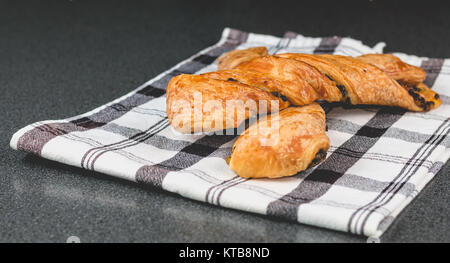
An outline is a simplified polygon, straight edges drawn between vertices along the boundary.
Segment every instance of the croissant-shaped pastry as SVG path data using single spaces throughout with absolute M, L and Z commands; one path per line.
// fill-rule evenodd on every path
M 425 78 L 425 72 L 421 69 L 405 63 L 393 55 L 374 54 L 361 56 L 356 58 L 336 55 L 316 55 L 293 53 L 279 54 L 275 56 L 265 56 L 255 57 L 255 52 L 246 58 L 247 50 L 239 50 L 232 53 L 227 53 L 220 58 L 219 71 L 206 76 L 220 79 L 221 74 L 227 75 L 234 74 L 237 81 L 253 86 L 259 87 L 263 86 L 265 90 L 274 91 L 286 97 L 290 102 L 296 105 L 302 105 L 309 104 L 319 98 L 331 102 L 336 102 L 340 101 L 352 104 L 368 104 L 401 107 L 413 111 L 426 111 L 438 107 L 441 103 L 440 96 L 422 83 Z M 252 74 L 258 73 L 265 76 L 279 85 L 265 85 L 267 80 L 246 77 L 245 73 Z M 238 58 L 239 63 L 235 63 L 232 58 Z
M 191 133 L 221 131 L 232 128 L 236 128 L 246 120 L 260 113 L 267 113 L 276 112 L 289 106 L 289 102 L 285 101 L 274 95 L 257 88 L 231 80 L 219 80 L 211 78 L 207 78 L 201 75 L 178 75 L 170 80 L 166 92 L 166 110 L 168 118 L 173 128 L 178 131 L 184 133 Z
M 248 128 L 238 139 L 234 144 L 232 154 L 229 160 L 230 168 L 243 178 L 259 178 L 263 177 L 274 178 L 293 175 L 317 164 L 326 157 L 326 153 L 329 147 L 329 139 L 325 133 L 326 127 L 324 110 L 316 103 L 301 107 L 291 107 L 280 112 L 263 118 Z

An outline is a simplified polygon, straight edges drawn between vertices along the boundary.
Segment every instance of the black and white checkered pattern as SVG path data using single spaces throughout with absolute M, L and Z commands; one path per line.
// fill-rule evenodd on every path
M 276 179 L 266 179 L 250 180 L 241 178 L 229 169 L 224 159 L 229 156 L 236 136 L 224 135 L 184 135 L 174 132 L 168 122 L 165 110 L 165 89 L 170 78 L 181 73 L 201 73 L 216 70 L 216 57 L 228 51 L 256 46 L 267 46 L 270 53 L 296 52 L 307 53 L 330 53 L 354 56 L 366 53 L 381 53 L 384 42 L 371 48 L 354 39 L 337 37 L 311 38 L 289 32 L 282 38 L 244 32 L 232 29 L 225 29 L 221 39 L 217 44 L 204 50 L 156 77 L 130 93 L 88 113 L 64 120 L 38 122 L 23 128 L 14 135 L 11 141 L 11 148 L 33 153 L 48 159 L 134 181 L 153 185 L 189 198 L 236 209 L 258 213 L 272 215 L 308 224 L 375 237 L 379 237 L 399 213 L 421 190 L 433 177 L 450 157 L 450 142 L 448 134 L 450 127 L 450 60 L 421 58 L 400 53 L 395 54 L 408 63 L 422 67 L 429 73 L 425 83 L 442 95 L 443 105 L 437 109 L 427 113 L 413 113 L 397 109 L 376 107 L 354 107 L 324 104 L 327 114 L 328 135 L 332 144 L 326 160 L 319 165 L 295 176 Z

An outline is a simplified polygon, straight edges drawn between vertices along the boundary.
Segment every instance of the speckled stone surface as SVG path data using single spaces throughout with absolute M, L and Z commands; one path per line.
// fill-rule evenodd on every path
M 239 1 L 223 1 L 215 5 L 208 1 L 147 3 L 142 1 L 0 1 L 0 116 L 0 242 L 65 242 L 69 236 L 77 236 L 84 242 L 366 242 L 363 237 L 278 220 L 192 201 L 175 195 L 99 174 L 41 159 L 9 148 L 9 139 L 16 130 L 28 124 L 39 120 L 64 118 L 85 112 L 120 96 L 201 49 L 216 42 L 224 26 L 261 33 L 280 35 L 289 30 L 312 36 L 340 35 L 353 37 L 371 45 L 381 40 L 388 44 L 386 51 L 397 51 L 432 57 L 450 57 L 449 41 L 450 21 L 443 2 L 422 4 L 381 3 L 377 1 L 359 1 L 349 8 L 333 2 L 301 3 L 243 3 Z M 405 210 L 381 238 L 381 242 L 449 242 L 450 165 L 448 164 Z M 416 19 L 425 15 L 428 19 Z

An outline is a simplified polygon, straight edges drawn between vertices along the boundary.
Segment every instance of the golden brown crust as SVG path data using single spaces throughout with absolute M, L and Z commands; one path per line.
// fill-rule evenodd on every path
M 315 68 L 298 60 L 283 58 L 275 56 L 264 56 L 241 62 L 232 70 L 221 70 L 214 72 L 203 74 L 205 76 L 223 80 L 228 79 L 233 79 L 246 84 L 257 87 L 270 92 L 277 92 L 283 95 L 292 103 L 296 105 L 306 105 L 311 103 L 318 99 L 322 99 L 331 102 L 340 101 L 342 97 L 341 93 L 334 82 L 322 74 Z M 245 56 L 244 50 L 239 50 L 241 56 Z
M 261 90 L 257 88 L 233 81 L 226 81 L 209 78 L 199 75 L 188 75 L 182 74 L 171 79 L 166 90 L 166 109 L 168 118 L 172 126 L 178 131 L 184 133 L 205 132 L 209 132 L 238 127 L 243 121 L 260 113 L 260 102 L 263 101 L 267 102 L 267 112 L 278 111 L 278 108 L 272 108 L 271 102 L 278 103 L 279 109 L 283 109 L 289 106 L 289 103 L 267 92 Z
M 217 61 L 218 61 L 218 66 L 219 70 L 227 70 L 232 69 L 239 65 L 240 64 L 255 58 L 268 55 L 268 50 L 264 47 L 253 47 L 255 48 L 250 48 L 243 50 L 234 50 L 226 53 L 220 56 Z
M 339 100 L 334 101 L 355 101 L 357 100 L 348 79 L 344 73 L 334 64 L 332 62 L 325 58 L 315 55 L 296 53 L 286 53 L 277 55 L 279 57 L 291 59 L 303 62 L 315 68 L 323 75 L 333 82 L 340 92 L 341 96 Z
M 205 73 L 200 75 L 208 78 L 227 81 L 233 81 L 251 86 L 256 87 L 267 92 L 275 92 L 280 90 L 283 86 L 281 82 L 264 74 L 258 73 L 258 72 L 234 70 L 223 70 Z
M 241 83 L 260 88 L 265 91 L 281 94 L 288 100 L 294 104 L 299 105 L 309 104 L 322 97 L 326 97 L 328 100 L 333 101 L 328 98 L 333 95 L 338 97 L 341 95 L 335 86 L 334 88 L 338 91 L 333 94 L 329 95 L 323 86 L 329 85 L 331 90 L 333 84 L 314 69 L 303 63 L 288 59 L 279 58 L 268 56 L 255 59 L 247 63 L 242 64 L 233 70 L 224 70 L 202 74 L 203 76 L 216 79 L 227 80 L 233 80 Z M 309 82 L 313 83 L 317 88 L 312 87 Z M 299 67 L 299 64 L 304 64 L 303 69 Z
M 351 104 L 365 104 L 391 106 L 401 107 L 413 111 L 422 111 L 423 109 L 416 105 L 412 96 L 396 81 L 387 76 L 387 74 L 377 67 L 360 61 L 351 57 L 332 55 L 318 55 L 329 60 L 330 61 L 343 72 L 349 82 L 351 88 L 349 93 L 353 93 L 354 100 L 350 100 Z
M 358 59 L 346 56 L 332 55 L 314 55 L 291 53 L 277 55 L 277 56 L 294 59 L 305 62 L 314 67 L 334 81 L 343 94 L 343 100 L 352 104 L 366 104 L 375 105 L 394 106 L 404 108 L 413 111 L 426 111 L 435 108 L 441 104 L 438 94 L 422 84 L 422 92 L 425 103 L 418 100 L 411 94 L 410 89 L 390 77 L 382 70 L 376 66 L 363 62 Z M 417 83 L 412 86 L 417 86 Z
M 442 102 L 440 98 L 440 95 L 429 88 L 424 83 L 414 84 L 403 83 L 399 83 L 401 86 L 407 90 L 409 94 L 413 99 L 416 105 L 425 111 L 438 107 L 442 104 Z
M 323 110 L 316 102 L 310 105 L 301 107 L 291 107 L 276 114 L 271 115 L 260 120 L 244 132 L 235 143 L 229 164 L 231 169 L 235 171 L 239 176 L 246 178 L 264 178 L 262 177 L 274 178 L 293 175 L 308 168 L 312 165 L 317 164 L 329 148 L 329 139 L 326 134 L 325 114 Z M 280 121 L 277 126 L 276 120 Z
M 279 92 L 295 105 L 306 105 L 317 99 L 321 99 L 331 102 L 341 101 L 353 104 L 368 104 L 401 107 L 413 111 L 426 111 L 438 107 L 441 103 L 440 96 L 422 83 L 426 76 L 425 72 L 421 69 L 403 62 L 397 57 L 387 54 L 369 54 L 360 56 L 356 58 L 333 55 L 315 55 L 294 53 L 278 54 L 274 56 L 265 56 L 264 47 L 257 52 L 242 50 L 234 51 L 232 55 L 223 55 L 228 61 L 224 64 L 229 69 L 241 70 L 240 77 L 251 71 L 258 73 L 273 80 L 277 85 L 262 87 L 266 90 Z M 242 78 L 237 80 L 247 84 L 259 87 L 263 86 L 261 82 L 256 81 L 246 82 Z M 234 56 L 239 59 L 233 61 Z
M 359 56 L 355 58 L 365 63 L 371 64 L 379 68 L 385 72 L 388 76 L 395 80 L 406 83 L 413 84 L 418 84 L 424 81 L 426 77 L 426 72 L 422 69 L 418 67 L 405 63 L 395 56 L 390 54 L 367 54 Z
M 335 84 L 322 74 L 315 68 L 307 64 L 300 61 L 273 56 L 266 56 L 257 58 L 241 64 L 235 68 L 238 70 L 249 72 L 251 71 L 260 73 L 277 80 L 282 83 L 282 87 L 278 91 L 284 95 L 293 103 L 297 105 L 304 105 L 309 104 L 320 98 L 329 101 L 339 101 L 341 97 L 341 94 Z

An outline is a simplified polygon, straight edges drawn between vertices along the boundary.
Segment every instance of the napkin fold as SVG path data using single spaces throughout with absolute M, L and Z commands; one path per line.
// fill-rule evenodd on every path
M 382 53 L 385 45 L 382 41 L 372 48 L 353 38 L 337 37 L 311 38 L 289 31 L 282 37 L 250 33 L 226 27 L 219 42 L 203 50 L 166 71 L 124 96 L 82 115 L 62 120 L 41 121 L 24 127 L 13 135 L 10 144 L 12 148 L 25 151 L 55 161 L 154 186 L 193 199 L 225 207 L 284 218 L 298 222 L 378 238 L 386 230 L 396 217 L 436 174 L 450 157 L 449 121 L 450 117 L 450 63 L 448 59 L 425 58 L 399 53 L 393 53 L 408 63 L 421 67 L 427 71 L 426 84 L 442 95 L 443 104 L 438 108 L 426 113 L 416 113 L 390 108 L 322 104 L 327 113 L 328 134 L 331 144 L 326 160 L 319 165 L 294 176 L 277 179 L 242 179 L 227 167 L 225 158 L 231 154 L 231 148 L 237 137 L 229 135 L 184 135 L 174 132 L 170 126 L 165 111 L 165 90 L 168 82 L 172 77 L 182 73 L 195 74 L 217 70 L 216 58 L 225 52 L 257 46 L 266 46 L 271 54 L 289 52 L 312 53 L 329 53 L 352 56 L 368 53 Z

